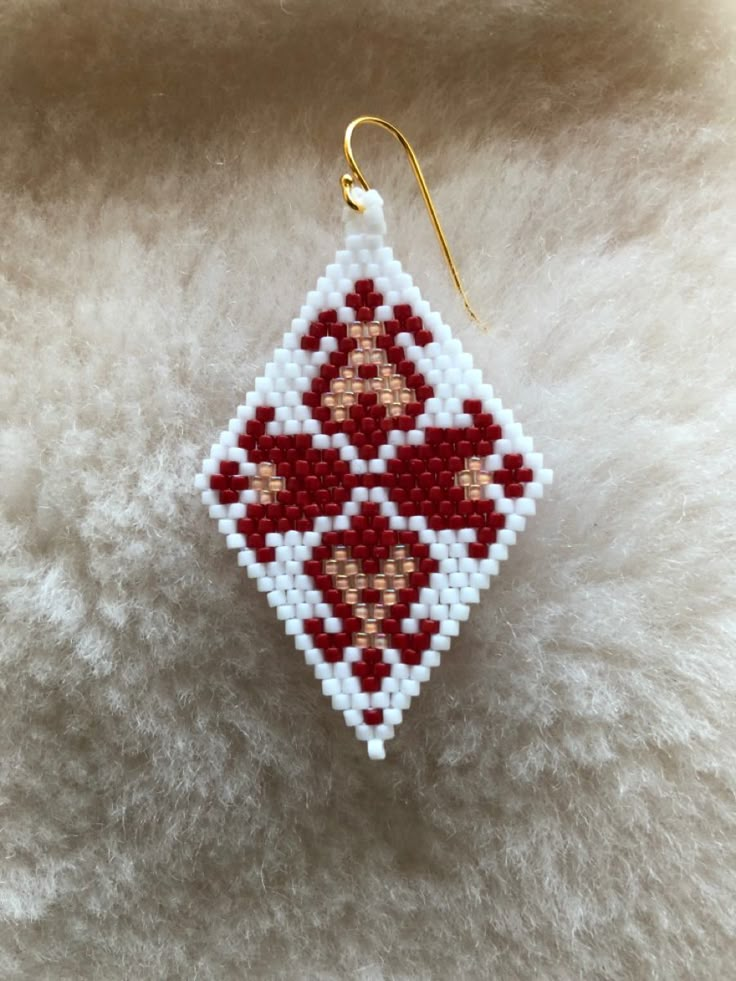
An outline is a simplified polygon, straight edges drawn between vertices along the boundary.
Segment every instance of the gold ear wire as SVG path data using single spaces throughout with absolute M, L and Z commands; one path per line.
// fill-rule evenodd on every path
M 351 196 L 356 179 L 366 192 L 370 188 L 354 157 L 351 142 L 353 131 L 362 124 L 370 124 L 378 126 L 390 132 L 399 142 L 407 155 L 424 200 L 428 212 L 455 285 L 463 300 L 465 308 L 472 320 L 485 329 L 470 303 L 462 283 L 451 253 L 419 163 L 412 147 L 401 131 L 395 126 L 382 118 L 373 116 L 360 116 L 351 121 L 345 130 L 344 145 L 344 153 L 352 174 L 344 174 L 340 180 L 344 200 L 354 210 L 363 211 L 365 207 Z

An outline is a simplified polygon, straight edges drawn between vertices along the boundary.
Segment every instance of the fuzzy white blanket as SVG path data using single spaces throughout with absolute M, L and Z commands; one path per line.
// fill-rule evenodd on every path
M 10 0 L 0 13 L 2 474 L 2 652 L 0 732 L 0 976 L 7 980 L 299 979 L 719 981 L 733 976 L 736 890 L 734 528 L 735 193 L 733 4 L 704 0 L 398 2 Z M 370 762 L 212 525 L 193 490 L 194 473 L 340 243 L 343 128 L 358 113 L 379 113 L 402 127 L 417 149 L 472 302 L 492 325 L 487 335 L 470 324 L 449 279 L 407 164 L 387 134 L 361 130 L 354 139 L 359 162 L 384 199 L 393 249 L 554 466 L 555 481 L 494 584 L 398 730 L 384 762 Z

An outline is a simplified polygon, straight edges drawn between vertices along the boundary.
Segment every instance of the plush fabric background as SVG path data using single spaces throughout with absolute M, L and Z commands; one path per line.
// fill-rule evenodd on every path
M 2 649 L 0 733 L 0 978 L 9 979 L 546 979 L 725 979 L 733 977 L 736 896 L 734 582 L 734 47 L 735 7 L 708 0 L 504 0 L 500 2 L 137 2 L 8 2 L 0 9 L 2 173 Z M 404 128 L 421 158 L 472 300 L 493 326 L 485 336 L 464 318 L 402 154 L 386 133 L 360 130 L 355 145 L 369 180 L 383 192 L 394 249 L 435 307 L 443 311 L 556 471 L 556 482 L 484 603 L 399 730 L 385 764 L 369 762 L 220 538 L 191 486 L 196 468 L 341 240 L 342 129 L 359 112 L 381 113 Z

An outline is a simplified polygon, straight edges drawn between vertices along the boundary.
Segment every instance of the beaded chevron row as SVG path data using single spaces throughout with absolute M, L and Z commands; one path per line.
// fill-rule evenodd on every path
M 433 312 L 383 241 L 382 201 L 376 191 L 364 192 L 365 213 L 347 215 L 346 249 L 339 251 L 264 371 L 205 462 L 196 483 L 229 548 L 234 550 L 322 684 L 323 692 L 367 746 L 370 758 L 381 758 L 405 712 L 490 582 L 551 478 L 531 444 L 438 315 Z

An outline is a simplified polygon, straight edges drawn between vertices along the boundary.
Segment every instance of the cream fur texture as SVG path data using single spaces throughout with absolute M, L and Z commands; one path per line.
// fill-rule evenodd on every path
M 734 6 L 714 0 L 531 0 L 398 2 L 10 0 L 0 10 L 2 493 L 2 710 L 0 714 L 0 976 L 7 981 L 230 979 L 588 981 L 723 981 L 734 976 L 736 880 L 733 447 L 735 327 Z M 384 763 L 373 763 L 333 710 L 263 599 L 224 547 L 191 486 L 197 467 L 333 253 L 341 237 L 340 148 L 345 123 L 368 111 L 401 125 L 417 149 L 472 300 L 492 326 L 486 335 L 469 323 L 448 278 L 408 167 L 388 134 L 361 130 L 354 138 L 359 161 L 385 198 L 390 242 L 433 306 L 441 311 L 555 469 L 555 484 L 455 647 L 407 715 Z

